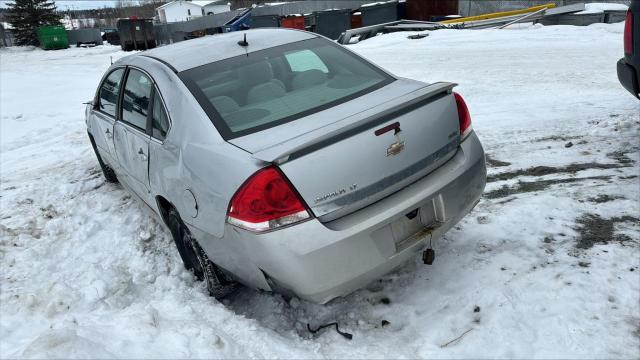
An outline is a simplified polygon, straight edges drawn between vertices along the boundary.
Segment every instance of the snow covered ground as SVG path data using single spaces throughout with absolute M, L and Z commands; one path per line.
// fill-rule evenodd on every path
M 105 183 L 87 139 L 82 111 L 110 60 L 126 55 L 113 46 L 55 51 L 0 49 L 0 357 L 20 357 L 277 358 L 478 358 L 640 358 L 640 168 L 640 104 L 618 84 L 614 64 L 622 54 L 622 24 L 598 24 L 587 27 L 521 25 L 509 30 L 440 30 L 423 39 L 409 40 L 406 32 L 380 36 L 349 47 L 398 75 L 430 82 L 444 80 L 457 82 L 472 112 L 473 124 L 490 158 L 489 179 L 485 197 L 472 213 L 437 244 L 435 264 L 425 267 L 418 259 L 356 293 L 322 306 L 244 289 L 222 304 L 205 295 L 205 290 L 183 267 L 170 237 L 150 211 L 130 197 L 120 186 Z M 354 334 L 350 342 L 329 328 L 314 336 L 306 330 L 307 322 L 314 326 L 338 320 L 341 330 Z

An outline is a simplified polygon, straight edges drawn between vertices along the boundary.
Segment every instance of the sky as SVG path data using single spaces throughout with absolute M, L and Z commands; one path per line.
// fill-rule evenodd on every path
M 75 10 L 81 10 L 98 8 L 115 6 L 116 0 L 77 0 L 73 1 L 69 0 L 55 0 L 56 5 L 59 10 L 66 10 L 70 9 Z M 12 2 L 12 0 L 0 0 L 0 7 L 7 7 L 6 4 Z

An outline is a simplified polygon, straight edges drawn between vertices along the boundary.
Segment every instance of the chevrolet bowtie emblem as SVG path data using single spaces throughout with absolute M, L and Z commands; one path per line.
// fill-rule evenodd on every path
M 402 151 L 403 151 L 405 146 L 405 142 L 401 140 L 398 133 L 395 134 L 396 140 L 396 142 L 392 144 L 387 148 L 387 152 L 386 156 L 393 156 L 398 154 Z
M 401 131 L 399 121 L 390 125 L 384 127 L 375 131 L 375 135 L 378 136 L 390 131 L 393 130 L 396 141 L 390 145 L 387 149 L 386 156 L 393 156 L 398 154 L 403 151 L 405 147 L 405 143 L 400 137 Z

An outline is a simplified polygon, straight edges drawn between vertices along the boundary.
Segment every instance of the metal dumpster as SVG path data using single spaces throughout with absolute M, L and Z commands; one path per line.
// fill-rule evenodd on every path
M 37 29 L 37 34 L 38 40 L 42 49 L 46 50 L 65 49 L 69 47 L 69 43 L 67 33 L 64 27 L 59 25 L 48 25 L 46 26 L 42 26 Z
M 407 10 L 406 1 L 402 1 L 397 3 L 398 19 L 402 20 L 403 19 L 407 19 Z
M 280 27 L 279 20 L 279 15 L 265 15 L 255 16 L 251 15 L 251 28 L 277 27 Z
M 152 49 L 156 47 L 156 43 L 154 29 L 152 21 L 147 19 L 121 19 L 117 21 L 117 26 L 120 37 L 121 48 L 125 51 Z
M 603 23 L 605 19 L 605 15 L 603 11 L 602 13 L 580 14 L 565 14 L 554 16 L 549 16 L 542 19 L 538 22 L 544 25 L 564 25 L 585 26 L 590 25 L 596 23 Z
M 287 15 L 289 16 L 284 16 L 280 19 L 280 23 L 281 27 L 288 28 L 303 30 L 305 30 L 305 20 L 304 16 L 300 15 Z
M 398 1 L 390 1 L 385 3 L 381 3 L 365 4 L 360 7 L 360 11 L 362 15 L 362 26 L 368 26 L 380 24 L 394 21 L 398 20 Z
M 87 44 L 102 45 L 103 41 L 99 28 L 87 28 L 85 29 L 71 30 L 67 31 L 68 38 L 69 44 L 74 44 L 78 47 L 83 44 Z
M 354 11 L 356 12 L 352 12 L 351 17 L 351 25 L 350 23 L 351 29 L 354 29 L 362 27 L 362 13 L 359 11 Z
M 107 42 L 112 45 L 121 45 L 119 33 L 116 31 L 111 32 L 105 33 L 105 35 L 104 37 Z
M 605 18 L 604 22 L 607 23 L 613 23 L 624 22 L 626 19 L 626 11 L 622 10 L 606 10 L 605 13 Z
M 103 41 L 107 41 L 109 44 L 114 45 L 120 45 L 120 38 L 117 29 L 113 28 L 103 28 L 101 31 L 103 32 L 102 39 Z
M 332 39 L 337 39 L 345 30 L 350 29 L 351 23 L 351 9 L 339 9 L 333 10 L 317 11 L 312 14 L 311 25 L 311 30 L 317 33 Z
M 447 15 L 459 14 L 459 0 L 407 0 L 406 3 L 401 3 L 404 8 L 399 11 L 405 11 L 405 15 L 400 18 L 405 19 L 424 21 L 430 21 L 432 16 Z M 476 2 L 475 3 L 483 3 L 484 1 Z
M 305 14 L 304 15 L 304 30 L 312 32 L 315 32 L 316 18 L 314 13 L 307 13 Z

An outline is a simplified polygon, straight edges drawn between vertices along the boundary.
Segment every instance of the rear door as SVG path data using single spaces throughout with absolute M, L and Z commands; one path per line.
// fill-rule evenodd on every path
M 116 123 L 114 129 L 114 140 L 116 156 L 124 171 L 127 183 L 144 201 L 148 200 L 149 188 L 149 179 L 148 174 L 149 164 L 150 120 L 152 81 L 148 75 L 139 70 L 131 68 L 128 72 L 123 91 L 121 111 L 121 120 Z
M 97 102 L 92 110 L 91 115 L 93 122 L 96 126 L 97 130 L 92 132 L 96 145 L 99 149 L 102 157 L 116 170 L 118 170 L 118 165 L 115 156 L 113 142 L 113 134 L 117 108 L 118 99 L 125 68 L 119 68 L 114 70 L 105 78 L 100 86 Z

